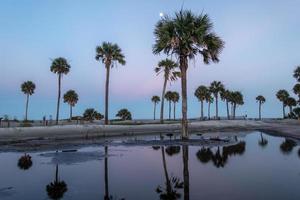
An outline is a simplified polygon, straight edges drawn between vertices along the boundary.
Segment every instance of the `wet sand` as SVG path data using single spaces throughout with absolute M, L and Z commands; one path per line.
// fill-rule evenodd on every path
M 91 145 L 103 145 L 115 137 L 157 134 L 163 134 L 172 133 L 179 136 L 181 127 L 179 123 L 174 124 L 156 124 L 134 125 L 71 125 L 44 127 L 34 127 L 0 128 L 0 151 L 37 151 L 57 149 L 75 148 L 80 146 Z M 297 120 L 269 120 L 265 121 L 243 120 L 225 120 L 215 121 L 195 121 L 189 123 L 189 133 L 196 133 L 205 134 L 212 137 L 218 136 L 220 137 L 237 134 L 238 132 L 253 131 L 261 131 L 271 134 L 300 139 L 300 122 Z

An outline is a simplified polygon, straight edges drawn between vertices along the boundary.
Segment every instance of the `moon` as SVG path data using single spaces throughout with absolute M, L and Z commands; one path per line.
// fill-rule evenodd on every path
M 159 14 L 160 17 L 163 17 L 164 15 L 163 11 L 162 13 L 161 11 Z

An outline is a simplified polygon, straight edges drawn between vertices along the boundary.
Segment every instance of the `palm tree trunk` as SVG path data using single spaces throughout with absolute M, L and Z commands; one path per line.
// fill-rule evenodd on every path
M 174 105 L 173 110 L 174 120 L 176 120 L 176 103 L 174 101 L 173 107 Z
M 60 102 L 61 92 L 61 74 L 59 74 L 58 77 L 58 93 L 57 106 L 56 121 L 56 125 L 58 125 L 59 115 Z
M 218 121 L 218 95 L 219 94 L 215 95 L 216 105 L 215 103 L 216 109 L 216 118 Z
M 291 114 L 292 112 L 292 106 L 289 106 L 290 112 Z
M 70 105 L 70 121 L 72 121 L 72 105 Z
M 211 103 L 209 101 L 208 103 L 208 118 L 210 121 L 210 107 Z
M 183 151 L 182 150 L 183 154 L 182 152 L 183 158 L 183 171 L 184 187 L 184 200 L 189 200 L 189 169 L 188 164 L 189 150 L 187 145 L 183 145 L 182 149 Z
M 171 101 L 169 101 L 169 120 L 171 120 Z
M 234 104 L 233 111 L 233 117 L 235 120 L 236 116 L 236 104 Z
M 154 103 L 154 121 L 156 118 L 155 119 L 156 116 L 156 103 Z
M 57 183 L 59 181 L 58 178 L 58 164 L 56 164 L 56 168 L 55 177 L 55 182 Z
M 161 99 L 162 99 L 161 103 L 160 118 L 160 123 L 161 123 L 165 122 L 163 120 L 164 116 L 163 118 L 164 114 L 164 101 L 165 97 L 164 99 L 167 82 L 167 78 L 165 76 L 163 88 L 162 95 Z
M 105 92 L 105 125 L 109 124 L 108 123 L 108 107 L 109 105 L 108 106 L 109 101 L 108 103 L 109 99 L 109 85 L 110 69 L 110 63 L 108 64 L 106 64 L 106 77 Z
M 229 121 L 230 117 L 229 110 L 228 100 L 226 100 L 226 104 L 227 112 L 227 118 Z
M 283 101 L 283 117 L 284 119 L 286 115 L 285 114 L 285 105 Z
M 261 102 L 259 102 L 259 120 L 261 120 Z
M 188 129 L 187 112 L 187 73 L 186 75 L 188 64 L 187 57 L 185 56 L 180 56 L 180 61 L 181 79 L 182 99 L 182 139 L 188 139 Z
M 28 106 L 29 98 L 29 94 L 27 94 L 26 101 L 26 106 L 25 117 L 25 121 L 27 121 L 28 117 L 27 119 L 28 115 Z
M 166 181 L 167 189 L 167 193 L 170 194 L 171 192 L 171 186 L 170 179 L 168 175 L 166 160 L 165 155 L 164 147 L 162 145 L 161 147 L 162 156 L 163 164 L 164 172 Z
M 108 148 L 109 147 L 105 146 L 105 161 L 104 165 L 105 163 L 104 169 L 105 167 L 105 193 L 104 200 L 109 200 L 109 196 L 108 181 Z
M 200 120 L 203 120 L 204 116 L 203 111 L 203 100 L 199 101 L 201 102 L 201 116 Z

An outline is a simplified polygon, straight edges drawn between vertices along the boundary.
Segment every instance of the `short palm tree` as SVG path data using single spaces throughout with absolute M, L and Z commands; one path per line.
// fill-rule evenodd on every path
M 154 104 L 154 121 L 156 118 L 156 106 L 160 101 L 160 97 L 158 96 L 153 96 L 151 99 L 151 100 Z
M 223 102 L 224 100 L 226 103 L 227 118 L 228 120 L 230 119 L 229 106 L 230 92 L 229 90 L 223 90 L 222 92 L 221 90 L 220 96 Z
M 61 95 L 61 80 L 62 76 L 68 74 L 70 70 L 71 66 L 70 66 L 65 58 L 60 57 L 53 60 L 51 65 L 50 67 L 50 71 L 58 75 L 58 95 L 57 104 L 56 121 L 56 125 L 58 124 L 59 116 L 60 101 Z
M 165 95 L 165 99 L 169 102 L 169 121 L 171 118 L 171 104 L 173 96 L 173 92 L 171 91 L 167 91 Z
M 33 93 L 34 95 L 34 91 L 36 87 L 34 83 L 31 81 L 25 81 L 27 82 L 22 83 L 21 87 L 21 91 L 26 95 L 26 102 L 25 117 L 25 121 L 27 121 L 28 117 L 27 119 L 28 115 L 28 111 L 29 95 L 30 97 Z
M 121 111 L 120 109 L 116 115 L 116 117 L 122 118 L 120 119 L 122 120 L 132 120 L 132 116 L 129 110 L 127 109 L 121 109 Z
M 175 17 L 164 16 L 156 25 L 154 33 L 156 39 L 153 48 L 153 54 L 159 54 L 162 52 L 168 55 L 174 55 L 178 60 L 181 73 L 182 119 L 182 138 L 187 140 L 188 136 L 187 105 L 187 79 L 188 59 L 194 59 L 199 54 L 201 55 L 205 64 L 209 64 L 211 62 L 216 62 L 220 61 L 218 57 L 225 43 L 213 32 L 213 25 L 208 16 L 203 14 L 199 15 L 195 15 L 190 11 L 184 11 L 182 10 L 175 13 Z
M 175 91 L 173 91 L 172 94 L 173 110 L 173 115 L 174 121 L 176 118 L 176 103 L 179 101 L 180 97 L 179 93 Z
M 297 81 L 300 82 L 300 66 L 297 66 L 295 70 L 294 69 L 294 73 L 293 77 L 296 78 Z
M 68 103 L 70 106 L 70 122 L 72 119 L 72 107 L 74 107 L 78 101 L 78 95 L 74 90 L 70 90 L 66 92 L 63 97 L 64 101 L 64 103 Z
M 163 73 L 164 79 L 163 87 L 162 91 L 161 102 L 160 119 L 160 123 L 163 123 L 164 115 L 164 103 L 165 93 L 168 80 L 169 81 L 176 81 L 180 74 L 177 70 L 176 72 L 177 65 L 175 62 L 169 59 L 164 59 L 166 60 L 162 60 L 159 62 L 157 67 L 155 67 L 155 71 L 157 74 Z
M 125 56 L 123 55 L 122 51 L 117 44 L 113 44 L 109 42 L 103 42 L 101 46 L 97 46 L 96 49 L 96 54 L 95 58 L 97 61 L 101 61 L 105 66 L 106 70 L 106 75 L 105 94 L 105 123 L 107 126 L 108 122 L 108 117 L 109 89 L 110 67 L 111 68 L 112 68 L 118 63 L 122 65 L 126 64 L 125 60 Z
M 285 90 L 279 90 L 276 94 L 276 96 L 279 100 L 280 101 L 282 102 L 283 112 L 283 117 L 284 119 L 286 115 L 285 114 L 285 108 L 286 104 L 285 103 L 288 97 L 289 97 L 289 93 Z
M 218 99 L 219 95 L 223 90 L 224 92 L 224 85 L 219 81 L 213 81 L 210 86 L 210 88 L 209 88 L 213 95 L 215 99 L 216 111 L 216 119 L 219 119 L 218 112 Z
M 230 99 L 230 101 L 232 105 L 232 109 L 233 113 L 232 116 L 233 114 L 233 119 L 235 119 L 236 115 L 236 109 L 238 105 L 243 105 L 244 103 L 243 97 L 242 93 L 238 91 L 233 91 L 235 92 L 231 92 Z
M 211 104 L 214 102 L 214 98 L 212 96 L 210 91 L 208 90 L 207 94 L 205 98 L 205 100 L 208 104 L 208 118 L 210 121 L 210 110 Z
M 285 103 L 285 105 L 289 107 L 290 111 L 291 114 L 293 110 L 293 106 L 296 106 L 297 104 L 296 100 L 292 97 L 288 97 Z
M 209 92 L 206 86 L 200 85 L 202 86 L 200 86 L 195 90 L 194 94 L 199 101 L 200 101 L 201 105 L 201 115 L 200 120 L 203 120 L 204 118 L 204 113 L 203 104 L 206 99 L 207 95 L 208 91 Z
M 293 87 L 293 91 L 299 98 L 299 102 L 300 100 L 300 83 L 299 83 L 295 84 L 295 86 Z
M 261 120 L 261 105 L 265 103 L 266 100 L 264 96 L 260 95 L 256 97 L 256 100 L 259 104 L 259 120 Z

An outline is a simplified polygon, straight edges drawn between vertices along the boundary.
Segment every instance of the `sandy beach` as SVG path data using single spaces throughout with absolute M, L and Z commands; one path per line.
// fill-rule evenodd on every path
M 69 125 L 45 127 L 31 127 L 1 128 L 0 131 L 0 150 L 5 151 L 11 150 L 14 151 L 39 150 L 58 148 L 81 145 L 103 144 L 114 137 L 131 136 L 155 134 L 165 134 L 169 133 L 178 134 L 180 133 L 181 125 L 178 123 L 174 124 L 156 124 L 134 125 Z M 247 120 L 223 120 L 215 121 L 197 121 L 189 123 L 189 133 L 199 133 L 214 136 L 214 135 L 223 136 L 229 133 L 237 134 L 239 132 L 244 131 L 261 131 L 271 134 L 300 139 L 300 123 L 296 120 L 267 120 L 263 121 Z

